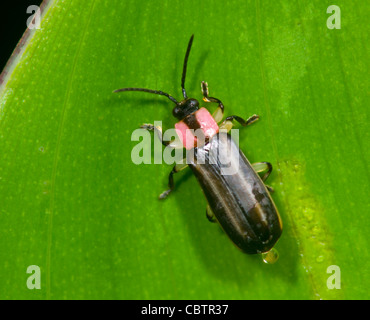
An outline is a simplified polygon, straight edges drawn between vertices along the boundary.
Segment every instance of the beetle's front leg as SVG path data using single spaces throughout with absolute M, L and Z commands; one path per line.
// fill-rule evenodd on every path
M 164 141 L 163 138 L 162 127 L 160 126 L 155 126 L 152 124 L 144 124 L 139 128 L 145 129 L 149 131 L 153 131 L 156 132 L 157 135 L 163 145 L 167 147 L 167 146 L 175 149 L 179 149 L 183 148 L 182 142 L 177 139 L 176 139 L 169 141 Z
M 185 159 L 183 159 L 183 160 L 175 165 L 169 175 L 169 189 L 163 192 L 159 197 L 161 200 L 166 198 L 173 190 L 175 186 L 174 187 L 174 182 L 173 175 L 178 172 L 184 169 L 188 166 L 185 162 Z
M 216 122 L 217 123 L 218 123 L 222 120 L 224 112 L 224 107 L 222 103 L 219 99 L 213 97 L 209 97 L 208 83 L 203 81 L 202 80 L 201 87 L 201 88 L 203 96 L 203 101 L 211 103 L 211 102 L 216 103 L 218 103 L 218 107 L 214 113 L 212 115 Z
M 259 162 L 257 163 L 253 163 L 252 166 L 254 170 L 258 173 L 263 172 L 267 170 L 267 172 L 262 176 L 262 180 L 264 183 L 271 173 L 273 168 L 271 163 L 267 162 Z M 267 189 L 271 192 L 274 192 L 274 189 L 271 187 L 267 185 L 266 184 Z

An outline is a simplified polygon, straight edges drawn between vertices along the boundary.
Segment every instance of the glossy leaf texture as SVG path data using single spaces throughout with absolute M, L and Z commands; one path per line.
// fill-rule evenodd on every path
M 305 2 L 271 1 L 93 1 L 51 1 L 44 4 L 40 28 L 29 31 L 3 73 L 0 91 L 0 299 L 369 299 L 369 146 L 368 141 L 369 35 L 366 25 L 370 5 L 359 1 L 341 1 L 337 3 L 341 11 L 341 29 L 328 29 L 327 3 L 317 0 Z M 211 95 L 223 101 L 226 115 L 238 115 L 245 118 L 254 114 L 260 115 L 260 121 L 239 131 L 239 145 L 251 162 L 270 161 L 275 169 L 267 181 L 275 190 L 272 196 L 283 218 L 284 231 L 276 247 L 281 257 L 274 265 L 264 264 L 260 256 L 247 256 L 237 250 L 216 224 L 209 223 L 205 215 L 206 201 L 194 177 L 185 170 L 175 176 L 176 190 L 164 201 L 158 201 L 158 195 L 167 188 L 167 178 L 172 166 L 165 164 L 154 164 L 155 156 L 152 141 L 151 164 L 135 165 L 130 154 L 139 141 L 132 141 L 131 135 L 141 124 L 162 121 L 164 129 L 173 128 L 176 121 L 172 116 L 173 103 L 164 97 L 135 92 L 114 94 L 112 90 L 124 87 L 143 87 L 168 92 L 179 100 L 181 96 L 180 79 L 186 46 L 191 34 L 195 34 L 186 81 L 188 95 L 201 100 L 200 82 L 207 81 Z M 41 289 L 28 289 L 27 267 L 35 264 L 41 269 Z M 341 274 L 329 270 L 332 265 L 338 266 Z M 201 103 L 212 111 L 217 106 Z M 340 285 L 340 289 L 330 289 L 330 284 Z

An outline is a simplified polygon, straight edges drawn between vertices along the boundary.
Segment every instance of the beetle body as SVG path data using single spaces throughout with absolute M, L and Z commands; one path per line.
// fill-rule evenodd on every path
M 176 104 L 173 110 L 173 114 L 179 121 L 174 125 L 181 143 L 162 141 L 162 128 L 149 124 L 144 124 L 141 128 L 156 132 L 164 145 L 174 148 L 185 148 L 190 151 L 185 159 L 174 166 L 169 176 L 169 189 L 160 195 L 160 199 L 165 199 L 174 188 L 174 174 L 189 166 L 196 177 L 208 202 L 207 216 L 210 221 L 217 221 L 222 228 L 236 246 L 245 253 L 253 254 L 270 252 L 282 233 L 282 221 L 266 186 L 264 182 L 272 171 L 271 163 L 265 162 L 251 164 L 240 150 L 229 134 L 225 133 L 231 130 L 234 121 L 238 122 L 243 126 L 248 126 L 260 118 L 256 114 L 246 120 L 237 116 L 229 116 L 223 121 L 224 106 L 220 100 L 209 95 L 207 82 L 202 82 L 201 87 L 204 101 L 208 103 L 218 103 L 218 108 L 212 115 L 203 107 L 199 108 L 199 103 L 196 99 L 186 97 L 185 82 L 187 63 L 193 39 L 193 35 L 189 42 L 185 56 L 181 84 L 184 99 L 178 102 L 174 97 L 162 91 L 142 88 L 122 88 L 113 92 L 132 91 L 141 91 L 165 96 Z M 225 174 L 225 157 L 229 160 L 228 165 L 230 170 Z M 267 171 L 261 178 L 258 173 Z
M 209 207 L 222 228 L 236 246 L 246 253 L 251 254 L 261 253 L 269 251 L 280 237 L 282 230 L 282 225 L 280 217 L 267 189 L 259 176 L 229 134 L 218 133 L 210 140 L 209 144 L 194 149 L 194 157 L 189 157 L 189 166 L 195 175 L 206 197 Z M 222 153 L 227 153 L 231 166 L 237 166 L 234 174 L 222 174 Z M 199 157 L 203 160 L 201 164 L 196 163 Z

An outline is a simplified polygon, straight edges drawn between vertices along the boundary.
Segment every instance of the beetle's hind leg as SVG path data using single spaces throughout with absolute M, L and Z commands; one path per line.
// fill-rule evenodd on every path
M 185 162 L 185 159 L 183 159 L 183 160 L 175 165 L 169 175 L 169 184 L 168 182 L 169 189 L 163 192 L 159 197 L 161 200 L 166 198 L 173 190 L 175 186 L 174 183 L 173 175 L 178 172 L 184 169 L 188 166 Z
M 264 183 L 271 173 L 273 168 L 271 163 L 267 162 L 258 162 L 252 164 L 253 169 L 258 173 L 263 172 L 267 170 L 267 171 L 261 178 Z M 266 188 L 271 192 L 274 192 L 274 189 L 271 187 L 267 185 L 266 184 Z
M 217 123 L 221 122 L 221 121 L 223 118 L 224 111 L 224 107 L 222 103 L 219 99 L 213 97 L 209 97 L 208 83 L 204 81 L 202 81 L 201 85 L 201 89 L 203 96 L 203 101 L 211 103 L 211 102 L 216 103 L 218 103 L 218 107 L 214 113 L 212 115 L 216 122 Z
M 139 128 L 145 129 L 149 131 L 154 131 L 157 135 L 161 142 L 164 146 L 168 146 L 175 149 L 179 149 L 183 148 L 182 142 L 176 139 L 175 139 L 171 141 L 164 141 L 163 138 L 162 127 L 158 126 L 154 126 L 153 124 L 144 124 Z
M 273 168 L 271 164 L 272 163 L 266 162 L 258 162 L 252 164 L 253 169 L 258 173 L 260 173 L 266 171 L 267 171 L 262 177 L 262 181 L 264 181 L 268 178 L 271 173 Z
M 217 220 L 212 210 L 209 205 L 207 205 L 206 212 L 206 216 L 209 221 L 213 223 L 217 222 Z

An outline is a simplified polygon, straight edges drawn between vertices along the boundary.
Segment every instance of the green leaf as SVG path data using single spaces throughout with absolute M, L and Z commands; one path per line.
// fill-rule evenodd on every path
M 369 299 L 369 200 L 368 89 L 369 85 L 368 32 L 362 21 L 366 21 L 370 5 L 357 1 L 337 3 L 341 10 L 341 29 L 327 29 L 327 4 L 317 0 L 298 4 L 286 2 L 239 1 L 83 1 L 52 1 L 45 3 L 40 29 L 29 30 L 2 74 L 0 92 L 0 262 L 0 299 L 362 299 Z M 183 60 L 188 40 L 193 32 L 195 36 L 189 61 L 186 85 L 188 94 L 200 100 L 200 81 L 208 81 L 211 96 L 223 100 L 226 115 L 260 115 L 260 122 L 240 131 L 240 146 L 251 162 L 270 161 L 275 168 L 268 182 L 275 190 L 273 197 L 283 219 L 284 231 L 276 247 L 281 257 L 275 265 L 265 265 L 259 256 L 247 256 L 238 251 L 216 225 L 209 224 L 205 216 L 206 202 L 196 181 L 189 171 L 176 174 L 176 191 L 164 202 L 156 198 L 166 187 L 170 165 L 134 165 L 131 159 L 131 150 L 139 142 L 131 141 L 131 133 L 142 124 L 162 120 L 165 129 L 173 127 L 175 120 L 171 114 L 173 104 L 163 97 L 134 92 L 113 94 L 112 90 L 123 87 L 143 87 L 165 91 L 177 98 L 181 97 L 180 80 Z M 41 271 L 41 289 L 28 289 L 27 280 L 31 275 L 26 273 L 29 265 L 38 265 Z M 327 268 L 332 265 L 340 267 L 341 289 L 329 289 Z

